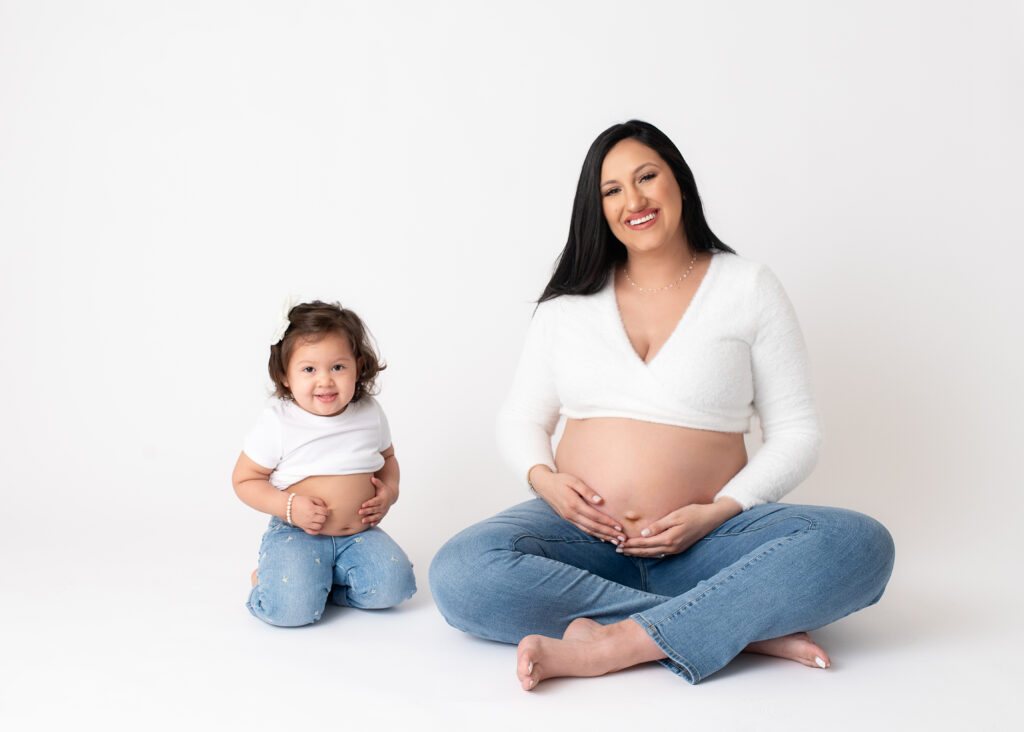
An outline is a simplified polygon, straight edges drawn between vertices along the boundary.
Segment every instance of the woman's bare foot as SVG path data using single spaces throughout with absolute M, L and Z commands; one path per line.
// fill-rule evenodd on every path
M 799 662 L 806 666 L 825 669 L 829 668 L 831 664 L 828 656 L 821 647 L 814 643 L 806 632 L 798 632 L 787 636 L 751 643 L 744 650 L 749 652 L 778 657 Z
M 569 641 L 582 642 L 595 640 L 604 626 L 597 622 L 587 618 L 578 618 L 570 623 L 563 635 L 562 640 Z
M 661 658 L 665 655 L 636 622 L 627 620 L 605 626 L 589 619 L 581 618 L 570 623 L 561 640 L 538 635 L 527 636 L 520 643 L 517 650 L 517 676 L 524 690 L 532 690 L 543 679 L 563 676 L 586 677 L 598 676 L 641 663 Z
M 258 578 L 258 569 L 257 569 L 252 572 L 251 577 L 251 584 L 254 588 L 255 587 L 258 581 L 257 576 Z

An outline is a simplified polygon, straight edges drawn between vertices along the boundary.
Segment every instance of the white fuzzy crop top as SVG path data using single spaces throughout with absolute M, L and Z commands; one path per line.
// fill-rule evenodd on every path
M 808 475 L 816 462 L 822 434 L 811 388 L 806 350 L 795 313 L 777 277 L 766 267 L 722 251 L 714 255 L 702 282 L 675 330 L 649 363 L 644 363 L 633 349 L 620 318 L 612 278 L 602 290 L 590 296 L 561 296 L 543 303 L 535 311 L 511 391 L 498 416 L 498 439 L 503 455 L 521 477 L 537 463 L 555 469 L 551 441 L 560 414 L 571 419 L 615 417 L 722 432 L 748 433 L 752 415 L 759 414 L 764 444 L 715 497 L 732 497 L 744 508 L 778 500 Z

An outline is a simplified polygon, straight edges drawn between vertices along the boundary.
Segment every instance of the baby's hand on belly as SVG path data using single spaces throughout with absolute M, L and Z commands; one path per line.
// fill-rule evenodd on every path
M 299 501 L 300 497 L 318 501 L 323 505 L 326 515 L 318 534 L 330 536 L 350 535 L 368 529 L 368 525 L 362 523 L 359 513 L 360 506 L 375 493 L 368 473 L 336 476 L 312 476 L 290 487 L 297 494 L 292 503 Z
M 394 487 L 373 476 L 370 479 L 375 489 L 374 497 L 364 502 L 358 512 L 362 523 L 371 526 L 375 526 L 381 521 L 395 501 L 397 493 Z
M 330 514 L 326 504 L 321 498 L 301 495 L 295 495 L 291 500 L 291 524 L 303 529 L 307 534 L 318 535 L 321 531 Z

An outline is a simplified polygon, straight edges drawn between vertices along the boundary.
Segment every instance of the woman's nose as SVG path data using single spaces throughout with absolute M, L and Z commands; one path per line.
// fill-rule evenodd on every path
M 638 211 L 643 209 L 647 203 L 646 198 L 640 190 L 640 189 L 634 186 L 631 186 L 626 189 L 626 197 L 627 207 L 632 211 Z

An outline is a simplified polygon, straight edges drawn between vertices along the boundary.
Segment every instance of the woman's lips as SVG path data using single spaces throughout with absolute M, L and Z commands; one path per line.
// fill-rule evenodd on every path
M 646 209 L 630 216 L 625 222 L 628 228 L 635 230 L 642 230 L 653 226 L 660 213 L 659 209 Z

